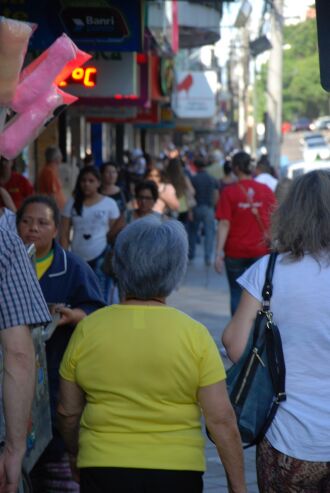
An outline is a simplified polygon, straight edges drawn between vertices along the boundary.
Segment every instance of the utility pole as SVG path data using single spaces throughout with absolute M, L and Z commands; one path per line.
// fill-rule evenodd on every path
M 282 67 L 283 11 L 283 0 L 273 0 L 271 3 L 271 36 L 272 50 L 270 50 L 270 55 L 268 71 L 267 88 L 267 109 L 266 132 L 266 144 L 267 150 L 271 164 L 278 170 L 280 166 L 281 138 L 282 112 Z
M 238 64 L 237 72 L 238 78 L 238 92 L 239 96 L 238 105 L 238 135 L 240 143 L 243 149 L 247 142 L 248 113 L 248 99 L 249 77 L 249 29 L 247 24 L 245 24 L 241 31 L 241 49 L 242 54 Z

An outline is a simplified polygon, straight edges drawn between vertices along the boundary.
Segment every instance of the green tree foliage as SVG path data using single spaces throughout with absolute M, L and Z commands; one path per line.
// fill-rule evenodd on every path
M 330 99 L 328 93 L 322 89 L 320 82 L 319 62 L 318 53 L 316 25 L 315 19 L 309 19 L 298 24 L 284 27 L 283 38 L 283 44 L 285 48 L 283 51 L 283 121 L 291 121 L 302 116 L 306 116 L 310 118 L 315 118 L 322 115 L 330 114 Z M 267 70 L 267 64 L 265 64 L 258 75 L 257 80 L 257 85 L 258 121 L 262 121 L 266 106 Z

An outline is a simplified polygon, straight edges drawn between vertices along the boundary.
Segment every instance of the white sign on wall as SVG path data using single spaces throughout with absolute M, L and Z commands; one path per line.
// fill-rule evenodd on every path
M 206 71 L 202 72 L 192 71 L 184 71 L 176 73 L 176 83 L 172 99 L 172 106 L 173 110 L 179 118 L 209 118 L 214 117 L 216 110 L 217 75 L 215 71 Z

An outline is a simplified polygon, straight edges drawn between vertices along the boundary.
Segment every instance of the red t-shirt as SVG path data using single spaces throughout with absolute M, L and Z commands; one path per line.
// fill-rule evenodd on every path
M 269 228 L 270 220 L 270 214 L 274 210 L 276 203 L 275 195 L 270 188 L 251 179 L 245 179 L 233 184 L 229 185 L 222 190 L 216 209 L 216 218 L 219 220 L 226 220 L 230 221 L 230 227 L 224 250 L 226 256 L 237 258 L 252 258 L 264 255 L 268 252 L 265 236 Z M 261 222 L 261 226 L 252 210 L 257 209 Z
M 53 196 L 61 212 L 66 202 L 64 194 L 62 190 L 62 185 L 59 178 L 57 169 L 55 169 L 48 165 L 44 165 L 39 175 L 39 189 L 40 193 Z
M 3 185 L 3 186 L 7 191 L 10 195 L 17 209 L 18 209 L 24 200 L 24 199 L 28 197 L 34 193 L 34 189 L 32 185 L 27 178 L 20 174 L 16 172 L 12 171 L 11 176 L 8 182 Z

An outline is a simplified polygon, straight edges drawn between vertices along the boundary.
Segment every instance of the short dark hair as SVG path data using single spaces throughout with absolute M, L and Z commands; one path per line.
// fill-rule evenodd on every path
M 151 192 L 154 202 L 156 202 L 159 196 L 158 189 L 156 183 L 150 180 L 144 180 L 139 182 L 138 182 L 135 187 L 135 196 L 138 196 L 140 192 L 144 190 L 148 190 Z
M 247 153 L 244 151 L 240 151 L 236 153 L 235 153 L 232 158 L 232 169 L 236 168 L 241 172 L 245 174 L 250 175 L 251 173 L 251 156 Z
M 256 167 L 256 168 L 265 173 L 271 174 L 271 165 L 269 159 L 267 155 L 262 155 L 257 162 Z
M 57 160 L 62 160 L 62 154 L 60 148 L 56 146 L 50 146 L 46 148 L 45 153 L 45 159 L 47 163 Z
M 24 201 L 21 205 L 17 211 L 16 216 L 16 225 L 19 225 L 25 212 L 27 207 L 31 204 L 41 204 L 46 206 L 51 209 L 53 214 L 53 218 L 56 228 L 58 228 L 60 223 L 60 212 L 58 206 L 53 198 L 46 195 L 40 195 L 33 195 L 24 200 Z
M 232 167 L 231 160 L 227 159 L 226 159 L 223 165 L 223 170 L 225 175 L 227 176 L 231 174 L 232 172 Z
M 194 159 L 195 160 L 193 160 L 196 167 L 201 169 L 206 167 L 208 163 L 206 158 L 207 157 L 200 153 L 196 154 L 195 153 Z
M 114 167 L 118 172 L 118 165 L 113 161 L 111 160 L 104 163 L 100 166 L 99 170 L 102 176 L 108 166 Z

